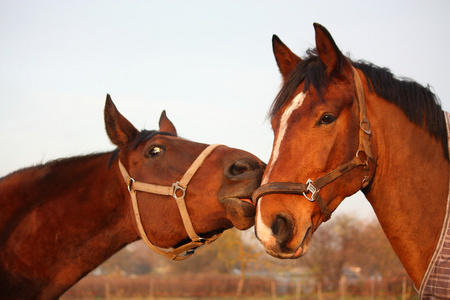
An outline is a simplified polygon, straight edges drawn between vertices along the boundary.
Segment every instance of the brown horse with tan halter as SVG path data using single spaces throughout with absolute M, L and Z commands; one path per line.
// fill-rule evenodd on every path
M 449 155 L 445 114 L 433 93 L 413 81 L 396 79 L 389 71 L 366 62 L 352 62 L 341 53 L 327 30 L 319 24 L 314 24 L 316 35 L 316 49 L 308 51 L 307 56 L 302 59 L 296 55 L 274 35 L 273 49 L 284 83 L 272 106 L 270 114 L 274 137 L 273 151 L 262 181 L 263 185 L 253 194 L 253 201 L 257 204 L 256 233 L 268 253 L 278 258 L 297 258 L 307 253 L 313 233 L 321 223 L 326 221 L 344 198 L 362 190 L 372 206 L 386 235 L 416 287 L 421 285 L 440 239 L 446 213 L 449 184 Z
M 159 131 L 139 131 L 126 119 L 118 111 L 108 95 L 105 108 L 105 123 L 108 136 L 118 148 L 113 152 L 61 159 L 38 166 L 20 170 L 0 179 L 0 294 L 2 299 L 53 299 L 58 297 L 85 275 L 126 245 L 141 238 L 155 251 L 177 261 L 192 255 L 194 249 L 217 238 L 221 232 L 234 226 L 240 229 L 247 229 L 253 225 L 255 209 L 249 200 L 254 189 L 258 187 L 264 170 L 264 165 L 258 158 L 244 151 L 230 148 L 225 146 L 200 144 L 177 137 L 176 129 L 164 112 L 161 116 Z

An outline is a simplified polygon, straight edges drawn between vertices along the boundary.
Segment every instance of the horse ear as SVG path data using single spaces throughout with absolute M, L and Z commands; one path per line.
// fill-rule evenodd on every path
M 291 51 L 279 38 L 277 35 L 273 35 L 272 41 L 272 45 L 275 58 L 280 71 L 280 72 L 285 80 L 288 76 L 301 60 L 298 56 Z
M 160 130 L 162 132 L 167 132 L 175 135 L 176 136 L 177 136 L 177 132 L 175 127 L 171 121 L 168 118 L 164 109 L 161 114 L 159 122 Z
M 321 25 L 315 22 L 314 25 L 316 36 L 316 50 L 318 54 L 321 61 L 325 64 L 327 73 L 331 75 L 336 74 L 343 74 L 345 65 L 349 65 L 349 61 L 346 58 L 341 52 L 334 41 L 331 35 L 326 28 Z
M 123 148 L 127 146 L 136 136 L 139 132 L 117 109 L 111 98 L 109 94 L 107 94 L 104 112 L 105 127 L 108 135 L 113 144 L 117 145 L 119 148 Z

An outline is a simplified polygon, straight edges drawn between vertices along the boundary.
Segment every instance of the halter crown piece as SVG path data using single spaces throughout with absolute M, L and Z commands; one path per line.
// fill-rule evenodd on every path
M 207 147 L 203 151 L 196 159 L 185 173 L 181 179 L 169 186 L 156 185 L 135 181 L 129 174 L 119 159 L 119 168 L 128 188 L 130 194 L 135 217 L 140 236 L 148 247 L 157 253 L 162 255 L 172 260 L 183 260 L 193 255 L 196 248 L 209 244 L 216 240 L 222 234 L 220 233 L 206 239 L 198 236 L 193 227 L 185 202 L 185 197 L 188 184 L 194 175 L 201 166 L 204 161 L 211 153 L 214 149 L 222 145 L 214 144 Z M 151 243 L 143 227 L 136 195 L 137 191 L 170 196 L 174 198 L 177 204 L 186 231 L 191 241 L 172 250 L 166 250 L 158 247 Z M 179 254 L 186 252 L 183 256 Z
M 356 97 L 358 102 L 360 117 L 359 146 L 354 158 L 319 178 L 315 180 L 308 179 L 306 184 L 290 182 L 272 182 L 264 184 L 254 191 L 252 195 L 252 202 L 256 205 L 258 200 L 265 195 L 272 194 L 293 194 L 302 195 L 311 202 L 317 202 L 323 216 L 325 222 L 331 218 L 331 212 L 327 204 L 322 198 L 319 193 L 321 188 L 330 183 L 349 171 L 359 166 L 364 166 L 368 168 L 369 163 L 374 157 L 371 150 L 370 139 L 372 132 L 370 128 L 370 123 L 367 117 L 366 105 L 363 87 L 360 77 L 356 69 L 352 67 L 356 89 Z M 369 177 L 367 174 L 362 181 L 362 188 L 366 187 L 369 182 Z M 365 159 L 361 159 L 361 153 L 365 154 Z M 306 196 L 311 193 L 310 197 Z

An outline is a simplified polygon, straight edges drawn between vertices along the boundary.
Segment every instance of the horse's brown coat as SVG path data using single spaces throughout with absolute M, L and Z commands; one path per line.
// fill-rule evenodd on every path
M 163 112 L 160 121 L 160 132 L 139 131 L 119 113 L 108 95 L 105 110 L 105 122 L 108 135 L 119 151 L 62 159 L 18 171 L 0 179 L 0 299 L 53 299 L 58 297 L 81 278 L 123 247 L 139 238 L 128 191 L 118 167 L 118 157 L 136 181 L 164 185 L 170 185 L 181 178 L 191 164 L 207 145 L 193 142 L 177 137 L 175 128 Z M 186 203 L 195 231 L 201 236 L 207 237 L 237 225 L 241 230 L 253 226 L 255 209 L 252 205 L 238 198 L 250 198 L 253 191 L 260 183 L 264 165 L 258 158 L 244 151 L 220 145 L 206 160 L 190 182 L 186 195 Z M 189 240 L 185 230 L 175 201 L 172 197 L 141 193 L 138 198 L 144 227 L 150 240 L 159 247 L 166 248 L 177 246 Z
M 373 132 L 370 139 L 374 158 L 369 164 L 369 168 L 360 167 L 351 171 L 323 188 L 320 193 L 333 211 L 343 199 L 355 193 L 367 184 L 361 181 L 367 174 L 368 186 L 363 191 L 371 204 L 393 248 L 416 286 L 419 287 L 437 244 L 443 223 L 449 186 L 449 165 L 444 113 L 431 92 L 415 83 L 403 82 L 394 78 L 389 80 L 389 84 L 404 91 L 388 90 L 388 83 L 374 77 L 387 72 L 362 63 L 353 63 L 341 53 L 328 31 L 321 25 L 315 23 L 316 37 L 316 55 L 312 54 L 304 60 L 300 60 L 277 38 L 273 39 L 274 53 L 285 83 L 272 107 L 271 120 L 276 139 L 281 116 L 291 100 L 300 92 L 305 92 L 306 96 L 300 108 L 293 112 L 276 161 L 270 160 L 266 170 L 272 170 L 269 176 L 265 175 L 262 182 L 305 182 L 309 179 L 315 180 L 353 157 L 358 146 L 359 119 L 352 73 L 352 66 L 356 67 L 363 82 L 368 117 Z M 267 251 L 272 255 L 283 258 L 295 258 L 306 254 L 313 233 L 322 222 L 323 217 L 316 203 L 307 201 L 303 196 L 272 194 L 262 197 L 258 203 L 257 212 L 256 232 Z M 328 115 L 334 116 L 336 120 L 330 119 L 322 119 Z M 398 95 L 403 95 L 402 101 L 397 101 Z M 384 90 L 387 97 L 380 96 Z M 376 74 L 371 77 L 365 72 Z M 382 92 L 376 91 L 379 85 Z

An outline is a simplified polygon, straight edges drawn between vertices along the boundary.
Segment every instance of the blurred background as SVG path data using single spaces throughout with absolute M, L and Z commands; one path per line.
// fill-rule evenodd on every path
M 0 134 L 1 140 L 0 177 L 22 167 L 43 163 L 56 158 L 114 150 L 104 131 L 103 109 L 106 93 L 110 94 L 117 107 L 137 128 L 156 129 L 161 111 L 165 109 L 182 137 L 205 143 L 220 143 L 252 152 L 267 162 L 271 152 L 273 135 L 266 115 L 282 81 L 271 50 L 271 35 L 276 34 L 299 56 L 314 45 L 313 22 L 321 23 L 330 31 L 340 49 L 354 60 L 363 59 L 392 70 L 397 76 L 410 78 L 430 87 L 439 97 L 445 110 L 450 110 L 450 87 L 447 82 L 450 66 L 447 56 L 450 45 L 449 1 L 280 1 L 273 0 L 161 1 L 40 1 L 0 0 Z M 345 220 L 358 232 L 351 235 L 351 242 L 363 247 L 376 242 L 361 239 L 365 229 L 380 233 L 372 208 L 359 192 L 343 202 L 334 215 L 334 221 L 323 232 L 324 237 L 334 230 L 347 242 L 341 223 Z M 130 271 L 130 265 L 123 270 L 118 261 L 113 267 L 110 262 L 96 271 L 98 276 L 121 272 L 125 274 L 168 274 L 169 270 L 191 269 L 195 265 L 203 266 L 221 259 L 194 258 L 176 265 L 154 256 L 137 242 L 118 255 L 117 260 L 132 254 L 143 256 L 140 270 Z M 285 274 L 310 274 L 314 278 L 320 278 L 314 256 L 322 250 L 311 251 L 305 259 L 289 263 L 270 260 L 267 255 L 258 256 L 257 261 L 271 261 L 266 270 L 247 271 L 262 274 L 282 268 L 292 268 Z M 370 271 L 361 265 L 365 260 L 354 254 L 330 254 L 332 250 L 323 251 L 328 254 L 358 259 L 351 262 L 344 260 L 329 280 L 334 289 L 338 288 L 340 276 L 350 268 L 361 268 L 359 277 L 378 278 L 386 275 L 374 266 Z M 244 233 L 230 232 L 244 241 L 242 247 L 252 248 L 247 253 L 259 252 L 252 229 Z M 242 272 L 239 260 L 228 258 L 223 260 L 224 266 L 209 268 L 227 274 Z M 219 251 L 220 240 L 200 253 Z M 334 246 L 342 251 L 348 247 L 338 243 Z M 138 263 L 138 258 L 126 259 L 129 264 Z M 320 237 L 318 232 L 315 243 L 320 246 Z M 361 253 L 368 255 L 368 249 L 360 249 Z M 300 272 L 298 268 L 308 268 L 308 272 Z

